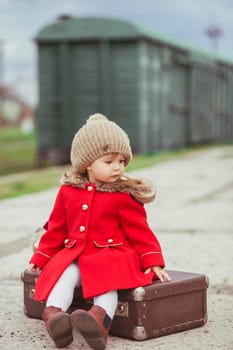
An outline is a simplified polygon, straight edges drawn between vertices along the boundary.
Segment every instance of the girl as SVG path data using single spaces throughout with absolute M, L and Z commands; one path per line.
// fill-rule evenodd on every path
M 41 271 L 36 284 L 35 300 L 47 302 L 42 317 L 45 322 L 48 332 L 58 348 L 68 346 L 73 340 L 72 330 L 74 328 L 80 332 L 86 341 L 93 349 L 100 350 L 105 348 L 109 329 L 117 306 L 118 298 L 117 290 L 149 285 L 156 278 L 162 282 L 169 281 L 170 277 L 163 269 L 165 265 L 159 242 L 149 227 L 143 205 L 153 200 L 155 196 L 155 190 L 150 182 L 129 178 L 124 175 L 125 168 L 132 158 L 131 148 L 127 134 L 116 124 L 100 114 L 94 114 L 88 119 L 86 124 L 75 134 L 71 149 L 71 162 L 74 170 L 69 174 L 65 174 L 52 211 L 46 226 L 46 231 L 40 240 L 38 248 L 33 255 L 30 261 L 30 271 Z M 89 311 L 77 310 L 70 315 L 66 312 L 71 304 L 75 287 L 82 285 L 83 293 L 85 298 L 93 298 L 93 306 Z

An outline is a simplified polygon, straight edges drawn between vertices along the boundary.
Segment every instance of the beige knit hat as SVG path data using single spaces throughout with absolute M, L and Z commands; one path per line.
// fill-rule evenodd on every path
M 85 173 L 87 167 L 98 158 L 109 153 L 119 153 L 124 154 L 126 166 L 132 158 L 132 153 L 128 136 L 123 129 L 122 129 L 114 122 L 109 120 L 101 114 L 97 113 L 89 117 L 85 125 L 76 133 L 72 142 L 70 158 L 73 168 L 80 173 Z

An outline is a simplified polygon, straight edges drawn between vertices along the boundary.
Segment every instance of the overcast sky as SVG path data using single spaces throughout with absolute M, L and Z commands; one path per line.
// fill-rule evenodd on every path
M 37 102 L 36 81 L 36 47 L 34 39 L 40 29 L 51 23 L 61 14 L 69 14 L 75 16 L 108 16 L 128 20 L 152 29 L 155 33 L 159 33 L 204 50 L 214 50 L 206 34 L 207 28 L 213 25 L 221 29 L 222 33 L 217 43 L 218 53 L 233 60 L 233 0 L 0 0 L 0 33 L 1 51 L 0 55 L 3 59 L 3 69 L 0 61 L 0 80 L 9 85 L 17 86 L 20 91 L 29 102 L 33 103 Z

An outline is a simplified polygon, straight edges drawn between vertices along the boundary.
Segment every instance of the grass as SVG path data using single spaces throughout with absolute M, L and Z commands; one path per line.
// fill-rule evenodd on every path
M 22 134 L 18 128 L 8 128 L 6 129 L 0 129 L 0 199 L 4 199 L 37 192 L 59 186 L 60 179 L 65 170 L 69 170 L 69 165 L 65 166 L 53 166 L 42 169 L 35 169 L 36 159 L 36 149 L 35 134 L 33 133 L 26 135 Z M 135 155 L 131 163 L 127 168 L 127 172 L 137 170 L 142 168 L 149 167 L 162 162 L 187 156 L 194 152 L 205 149 L 210 146 L 202 146 L 196 147 L 154 153 L 142 155 Z
M 65 171 L 70 169 L 69 165 L 65 166 L 55 166 L 37 170 L 26 171 L 21 173 L 12 174 L 7 176 L 0 176 L 0 198 L 5 199 L 27 194 L 33 193 L 59 186 L 60 179 Z M 177 152 L 167 152 L 150 155 L 138 155 L 134 156 L 133 160 L 127 168 L 127 172 L 128 172 L 142 168 L 148 167 L 166 160 L 174 158 L 177 158 L 178 155 L 184 154 L 188 151 L 183 151 Z
M 0 129 L 0 175 L 4 175 L 27 170 L 35 168 L 36 152 L 36 148 L 35 133 L 25 134 L 22 133 L 19 128 L 13 127 Z
M 174 159 L 176 159 L 184 156 L 188 154 L 193 151 L 195 150 L 193 149 L 175 149 L 177 150 L 166 151 L 156 152 L 148 154 L 140 155 L 134 155 L 132 162 L 131 162 L 127 168 L 127 171 L 132 171 L 140 169 L 149 167 L 159 163 Z
M 4 199 L 16 197 L 22 195 L 39 192 L 48 189 L 59 186 L 59 182 L 61 177 L 64 170 L 62 167 L 50 167 L 45 169 L 35 170 L 29 171 L 12 175 L 0 177 L 0 198 Z
M 22 195 L 33 193 L 57 187 L 59 186 L 61 177 L 65 171 L 70 169 L 69 165 L 65 166 L 55 166 L 42 169 L 38 170 L 34 170 L 16 174 L 5 176 L 0 177 L 0 198 L 4 199 L 16 197 Z M 189 154 L 194 150 L 179 150 L 147 155 L 138 155 L 134 156 L 133 160 L 127 168 L 127 172 L 128 172 L 151 166 L 168 160 L 180 158 Z

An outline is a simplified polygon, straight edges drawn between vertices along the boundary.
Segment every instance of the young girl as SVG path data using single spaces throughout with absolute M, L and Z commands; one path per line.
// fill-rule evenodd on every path
M 117 290 L 121 289 L 134 288 L 151 284 L 154 279 L 158 278 L 162 282 L 171 280 L 169 276 L 163 269 L 165 265 L 161 250 L 160 244 L 148 225 L 143 205 L 153 200 L 155 196 L 155 191 L 151 183 L 144 180 L 133 179 L 125 176 L 124 171 L 132 157 L 128 136 L 118 125 L 100 114 L 94 114 L 88 119 L 86 124 L 77 132 L 73 140 L 71 150 L 71 162 L 74 170 L 69 174 L 65 174 L 52 211 L 46 226 L 46 231 L 30 261 L 30 271 L 41 271 L 36 284 L 35 300 L 47 302 L 42 316 L 49 334 L 58 348 L 68 346 L 73 340 L 72 330 L 74 328 L 80 332 L 86 341 L 93 349 L 100 350 L 105 348 L 109 329 L 118 303 L 118 297 Z M 89 311 L 77 310 L 70 315 L 66 312 L 71 304 L 75 287 L 82 285 L 83 293 L 85 298 L 93 298 L 93 306 Z

